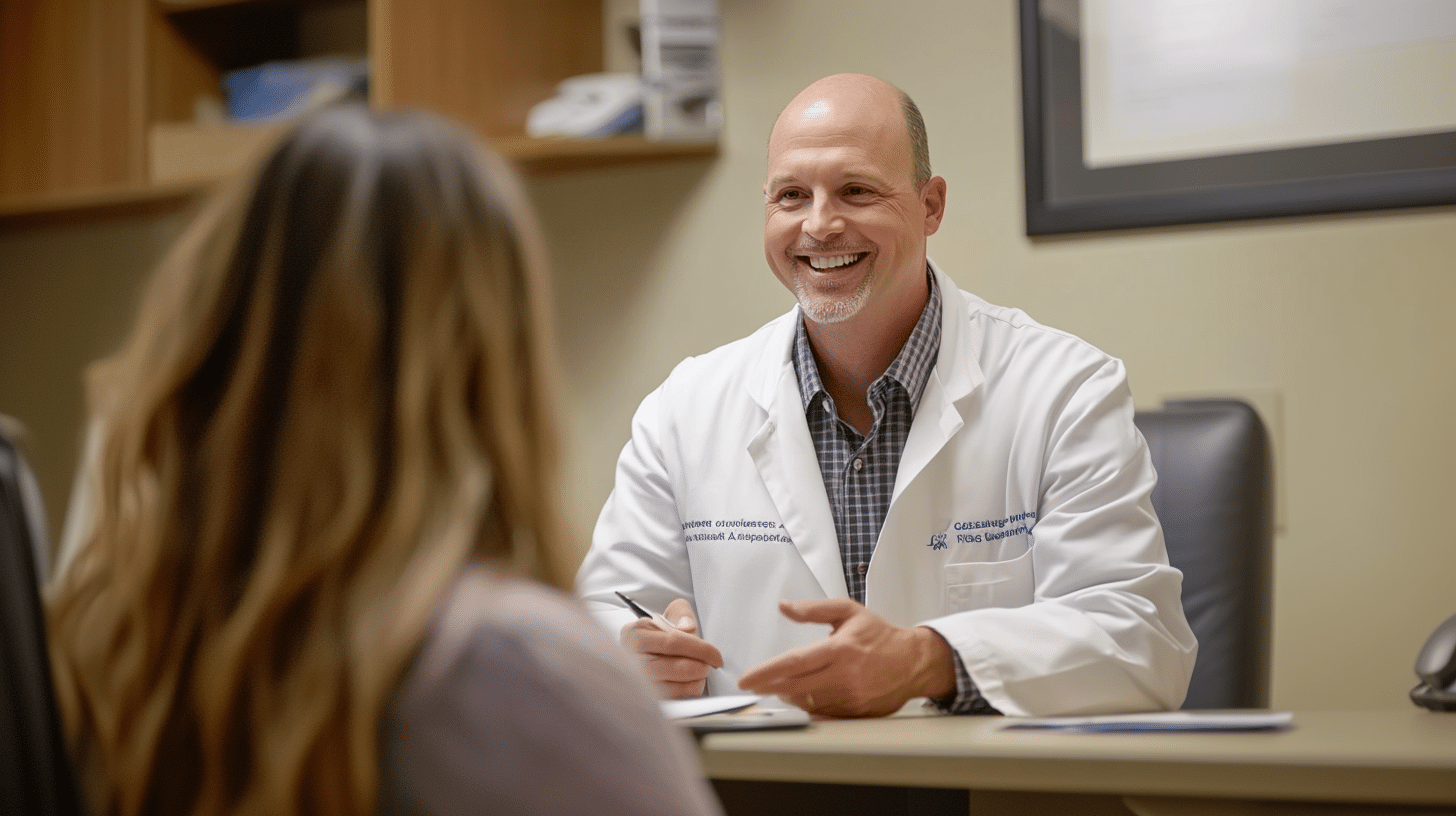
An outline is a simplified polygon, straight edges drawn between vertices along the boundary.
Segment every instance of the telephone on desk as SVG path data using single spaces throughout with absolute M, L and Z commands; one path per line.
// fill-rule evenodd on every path
M 1411 700 L 1418 705 L 1434 710 L 1447 711 L 1456 711 L 1456 614 L 1436 628 L 1417 657 L 1415 669 L 1421 683 L 1410 691 Z

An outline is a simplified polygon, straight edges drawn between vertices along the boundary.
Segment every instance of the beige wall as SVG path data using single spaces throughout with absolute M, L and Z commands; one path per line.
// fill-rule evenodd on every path
M 142 211 L 91 213 L 79 216 L 0 220 L 0 412 L 19 418 L 28 431 L 25 443 L 48 508 L 53 540 L 58 533 L 78 454 L 84 413 L 81 374 L 85 365 L 115 347 L 129 326 L 141 283 L 185 221 L 185 201 Z
M 851 69 L 881 75 L 911 92 L 926 113 L 935 170 L 949 180 L 949 212 L 930 252 L 963 287 L 1078 334 L 1127 361 L 1138 404 L 1152 406 L 1169 394 L 1240 393 L 1254 397 L 1278 428 L 1282 522 L 1276 564 L 1274 706 L 1311 708 L 1405 708 L 1415 654 L 1430 628 L 1456 610 L 1456 554 L 1444 513 L 1456 449 L 1450 406 L 1456 402 L 1456 322 L 1446 316 L 1456 297 L 1456 211 L 1451 208 L 1125 232 L 1033 241 L 1022 234 L 1018 76 L 1014 6 L 1011 0 L 722 0 L 727 129 L 717 161 L 541 178 L 530 186 L 548 229 L 558 269 L 557 291 L 569 404 L 570 504 L 584 531 L 610 487 L 612 465 L 637 402 L 679 359 L 742 335 L 792 304 L 763 262 L 760 230 L 764 140 L 779 108 L 804 84 L 826 73 Z M 133 298 L 132 287 L 180 221 L 175 215 L 155 214 L 92 223 L 0 228 L 0 407 L 29 423 L 51 507 L 62 506 L 75 453 L 80 363 L 115 340 Z
M 571 393 L 576 507 L 588 520 L 610 487 L 610 469 L 637 401 L 681 358 L 745 333 L 791 305 L 789 297 L 767 270 L 760 246 L 763 147 L 775 114 L 801 86 L 824 74 L 851 69 L 884 76 L 913 94 L 928 120 L 934 169 L 949 180 L 949 212 L 930 253 L 963 287 L 1082 336 L 1126 361 L 1139 405 L 1154 406 L 1169 394 L 1234 393 L 1251 396 L 1279 429 L 1282 532 L 1277 540 L 1273 703 L 1291 707 L 1406 707 L 1415 654 L 1433 626 L 1456 611 L 1456 553 L 1445 512 L 1456 448 L 1451 406 L 1456 402 L 1456 322 L 1447 317 L 1456 295 L 1456 213 L 1452 208 L 1111 233 L 1033 241 L 1023 235 L 1016 5 L 1009 0 L 721 0 L 727 129 L 722 156 L 713 164 L 555 179 L 535 185 L 538 201 L 555 234 Z

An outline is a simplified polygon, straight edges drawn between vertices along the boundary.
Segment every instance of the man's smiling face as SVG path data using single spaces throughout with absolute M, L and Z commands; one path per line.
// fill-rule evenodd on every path
M 904 299 L 924 296 L 925 238 L 939 226 L 939 207 L 914 186 L 912 152 L 898 93 L 892 87 L 856 77 L 833 77 L 809 87 L 781 114 L 769 143 L 767 180 L 765 184 L 765 254 L 776 276 L 795 294 L 807 319 L 819 323 L 841 323 L 863 315 L 867 321 L 902 312 Z

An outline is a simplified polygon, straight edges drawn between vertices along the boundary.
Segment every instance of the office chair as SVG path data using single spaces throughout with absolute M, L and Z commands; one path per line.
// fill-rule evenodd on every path
M 0 812 L 46 816 L 81 816 L 81 800 L 64 742 L 54 696 L 39 587 L 48 554 L 43 514 L 33 477 L 20 451 L 0 426 Z
M 1272 454 L 1268 434 L 1256 411 L 1244 401 L 1232 399 L 1168 401 L 1161 410 L 1136 412 L 1134 421 L 1147 441 L 1158 478 L 1151 500 L 1163 526 L 1170 562 L 1183 572 L 1182 601 L 1188 621 L 1199 642 L 1199 653 L 1183 709 L 1260 708 L 1268 706 L 1274 516 Z

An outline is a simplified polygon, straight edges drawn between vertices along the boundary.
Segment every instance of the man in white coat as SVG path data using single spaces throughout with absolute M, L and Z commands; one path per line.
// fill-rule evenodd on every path
M 796 308 L 744 339 L 683 362 L 640 406 L 578 579 L 578 592 L 644 663 L 668 697 L 748 691 L 781 698 L 817 715 L 872 716 L 891 712 L 923 696 L 945 711 L 1039 716 L 1177 708 L 1186 693 L 1197 647 L 1180 605 L 1181 574 L 1169 565 L 1150 497 L 1155 478 L 1120 361 L 1074 337 L 961 291 L 925 255 L 945 212 L 947 183 L 930 172 L 923 120 L 912 101 L 892 85 L 870 76 L 841 73 L 802 90 L 779 116 L 769 141 L 764 254 L 772 270 L 799 300 Z M 666 631 L 629 612 L 615 593 L 664 612 L 677 631 Z

